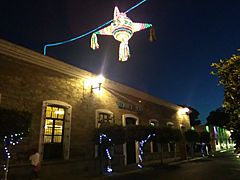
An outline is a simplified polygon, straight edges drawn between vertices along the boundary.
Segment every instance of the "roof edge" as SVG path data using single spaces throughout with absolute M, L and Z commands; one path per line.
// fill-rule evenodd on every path
M 78 78 L 90 79 L 92 77 L 96 76 L 96 74 L 87 71 L 61 61 L 48 56 L 44 56 L 44 55 L 29 49 L 23 47 L 2 39 L 0 39 L 0 53 L 29 63 L 49 69 L 57 72 L 72 76 Z M 111 80 L 107 79 L 106 78 L 106 83 L 104 83 L 103 87 L 109 88 L 117 91 L 121 91 L 125 93 L 126 94 L 139 98 L 143 100 L 149 101 L 157 104 L 166 106 L 172 109 L 177 110 L 181 107 L 180 106 L 158 98 L 136 89 L 127 86 Z M 140 96 L 136 96 L 137 93 Z

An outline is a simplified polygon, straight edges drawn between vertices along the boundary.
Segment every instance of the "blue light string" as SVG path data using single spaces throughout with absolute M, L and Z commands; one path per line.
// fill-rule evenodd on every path
M 142 157 L 144 153 L 143 151 L 143 147 L 144 145 L 150 138 L 152 135 L 154 138 L 155 134 L 151 134 L 149 135 L 148 136 L 145 140 L 140 141 L 139 145 L 140 143 L 139 150 L 139 154 L 138 158 L 139 156 L 139 161 L 138 166 L 139 168 L 143 168 L 142 162 L 143 164 L 143 158 Z
M 99 139 L 99 143 L 102 144 L 103 137 L 109 141 L 110 143 L 111 141 L 111 139 L 106 136 L 108 135 L 104 134 L 100 134 Z M 110 152 L 108 148 L 105 149 L 106 153 L 106 154 L 109 160 L 109 162 L 112 158 L 110 154 Z M 106 167 L 108 168 L 105 170 L 109 173 L 111 173 L 113 171 L 110 164 Z
M 23 139 L 23 133 L 15 133 L 17 134 L 13 134 L 9 136 L 4 136 L 4 148 L 5 154 L 4 152 L 5 158 L 6 159 L 10 159 L 11 157 L 11 155 L 9 147 L 10 145 L 15 146 L 15 145 L 20 143 L 18 142 Z M 6 164 L 3 165 L 3 170 L 7 172 L 8 172 L 8 168 Z
M 86 33 L 71 39 L 64 41 L 56 43 L 48 44 L 44 45 L 44 55 L 46 55 L 47 47 L 55 46 L 65 44 L 76 40 L 84 37 L 94 32 L 107 25 L 111 23 L 114 20 L 110 20 L 108 21 L 102 25 Z M 132 7 L 130 8 L 126 11 L 123 13 L 127 13 L 134 9 L 143 3 L 147 1 L 148 0 L 142 0 L 142 1 L 138 3 Z

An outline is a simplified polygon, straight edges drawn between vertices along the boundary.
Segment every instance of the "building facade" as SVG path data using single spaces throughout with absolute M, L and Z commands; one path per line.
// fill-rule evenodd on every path
M 211 147 L 212 154 L 213 153 L 217 151 L 223 151 L 231 149 L 233 149 L 235 145 L 231 137 L 231 131 L 228 130 L 222 127 L 215 126 L 211 125 L 199 125 L 201 126 L 196 126 L 194 129 L 199 133 L 204 132 L 208 132 L 210 136 L 210 140 L 209 144 Z
M 93 139 L 95 128 L 98 128 L 103 122 L 114 123 L 123 126 L 131 125 L 148 124 L 157 125 L 161 126 L 170 124 L 177 128 L 186 129 L 190 128 L 188 115 L 183 113 L 179 113 L 180 107 L 172 103 L 157 98 L 135 89 L 131 88 L 119 83 L 106 79 L 100 89 L 94 87 L 93 80 L 96 75 L 60 61 L 43 55 L 11 43 L 4 40 L 0 40 L 0 107 L 11 108 L 22 110 L 26 110 L 32 113 L 32 121 L 29 136 L 17 147 L 23 156 L 16 155 L 16 161 L 23 161 L 27 159 L 28 151 L 35 146 L 39 151 L 43 161 L 47 161 L 55 159 L 64 160 L 94 161 L 97 155 L 96 150 L 96 146 Z M 122 156 L 124 165 L 138 162 L 138 141 L 134 145 L 124 144 L 117 153 Z M 149 153 L 154 152 L 154 145 L 149 143 Z M 127 158 L 135 156 L 135 158 Z

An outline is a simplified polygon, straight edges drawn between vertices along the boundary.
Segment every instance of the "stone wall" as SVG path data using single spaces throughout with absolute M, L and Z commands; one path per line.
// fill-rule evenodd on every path
M 114 115 L 115 123 L 122 126 L 122 114 L 130 114 L 138 117 L 140 124 L 149 124 L 149 119 L 155 119 L 159 121 L 161 125 L 166 125 L 167 122 L 172 122 L 176 128 L 180 127 L 180 123 L 177 112 L 178 106 L 154 97 L 112 81 L 108 80 L 103 84 L 101 92 L 95 92 L 91 93 L 91 89 L 89 83 L 94 74 L 81 70 L 75 67 L 53 59 L 48 57 L 45 57 L 37 53 L 1 40 L 0 43 L 0 87 L 1 101 L 0 106 L 4 107 L 30 111 L 33 115 L 30 134 L 16 149 L 19 154 L 25 154 L 17 161 L 24 160 L 28 160 L 29 150 L 33 147 L 38 147 L 41 134 L 40 129 L 42 119 L 43 105 L 43 101 L 52 100 L 63 102 L 68 104 L 72 107 L 71 120 L 70 153 L 70 159 L 87 160 L 94 160 L 94 147 L 93 136 L 96 125 L 96 109 L 105 109 L 111 111 Z M 119 102 L 127 104 L 129 108 L 120 108 Z M 184 119 L 186 127 L 189 127 L 188 119 Z

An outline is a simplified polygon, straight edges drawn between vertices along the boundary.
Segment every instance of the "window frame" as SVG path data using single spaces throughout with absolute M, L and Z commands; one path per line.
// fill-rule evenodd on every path
M 57 105 L 48 105 L 45 107 L 45 111 L 44 126 L 43 142 L 44 144 L 59 143 L 59 144 L 63 143 L 64 133 L 64 128 L 65 114 L 66 112 L 64 107 Z M 61 121 L 62 123 L 62 130 L 61 135 L 57 134 L 55 134 L 55 130 L 59 128 L 56 128 L 56 121 Z M 52 120 L 51 134 L 46 134 L 46 121 L 48 120 Z M 52 113 L 56 112 L 54 110 L 56 107 L 59 112 L 59 109 L 63 109 L 64 113 L 63 115 L 59 114 L 56 115 L 56 118 Z M 52 109 L 51 112 L 51 116 L 48 116 L 47 109 L 49 107 L 53 108 Z M 50 142 L 46 142 L 45 139 L 45 137 L 51 137 L 51 138 Z M 56 142 L 55 139 L 57 137 L 61 137 L 61 141 L 60 142 Z

